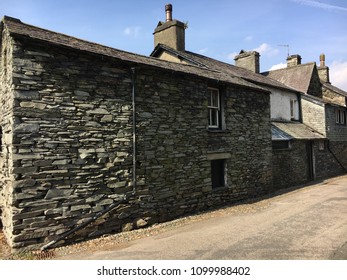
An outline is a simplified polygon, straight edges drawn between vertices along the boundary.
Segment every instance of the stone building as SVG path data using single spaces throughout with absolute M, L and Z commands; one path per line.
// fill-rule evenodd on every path
M 174 63 L 117 50 L 26 24 L 17 19 L 4 17 L 1 23 L 0 129 L 1 135 L 0 172 L 0 205 L 3 230 L 11 248 L 44 248 L 144 226 L 165 221 L 190 213 L 267 193 L 272 188 L 272 157 L 269 91 L 237 76 L 199 66 Z
M 264 88 L 270 91 L 270 111 L 272 128 L 273 172 L 273 184 L 275 188 L 282 188 L 302 184 L 315 179 L 327 177 L 339 174 L 343 171 L 330 152 L 321 147 L 325 147 L 326 135 L 303 121 L 307 116 L 303 116 L 302 107 L 302 97 L 304 93 L 304 89 L 292 87 L 291 83 L 287 83 L 284 75 L 272 78 L 265 74 L 260 72 L 260 56 L 258 52 L 242 50 L 235 58 L 235 66 L 186 50 L 184 42 L 185 29 L 183 23 L 172 19 L 172 6 L 166 6 L 168 16 L 165 22 L 159 22 L 158 26 L 154 32 L 154 39 L 155 48 L 151 55 L 163 60 L 202 67 L 216 71 L 220 71 L 228 75 L 239 77 Z M 301 62 L 301 56 L 294 56 L 288 59 L 288 65 L 294 65 Z M 299 84 L 302 73 L 293 70 L 294 75 L 289 76 Z M 312 76 L 318 84 L 317 89 L 321 90 L 317 68 L 317 76 Z M 316 88 L 312 85 L 309 89 L 311 94 L 317 94 Z M 318 124 L 325 123 L 321 119 Z M 311 73 L 314 69 L 308 69 Z
M 328 68 L 323 64 L 318 68 L 313 64 L 307 70 L 306 88 L 297 88 L 285 80 L 269 76 L 276 73 L 259 73 L 259 53 L 241 51 L 236 60 L 236 66 L 222 62 L 185 50 L 185 24 L 172 18 L 172 5 L 166 5 L 166 22 L 159 22 L 154 32 L 155 47 L 150 57 L 135 54 L 111 48 L 26 24 L 17 19 L 4 17 L 1 23 L 0 108 L 0 208 L 3 230 L 11 248 L 43 249 L 107 234 L 139 228 L 212 207 L 217 207 L 273 191 L 275 187 L 280 188 L 300 184 L 316 178 L 331 176 L 344 172 L 345 147 L 345 117 L 343 99 L 344 92 L 329 84 Z M 301 58 L 295 55 L 287 61 L 295 69 L 301 64 Z M 333 150 L 339 147 L 341 152 L 339 158 Z
M 320 65 L 318 66 L 313 62 L 302 64 L 300 55 L 293 55 L 288 57 L 286 68 L 276 70 L 263 73 L 263 75 L 276 80 L 303 93 L 301 97 L 302 123 L 313 129 L 323 136 L 325 140 L 316 141 L 312 142 L 312 176 L 317 179 L 341 174 L 346 172 L 347 168 L 347 138 L 346 115 L 346 101 L 347 93 L 331 84 L 329 76 L 329 69 L 325 64 L 325 56 L 323 53 L 320 57 Z

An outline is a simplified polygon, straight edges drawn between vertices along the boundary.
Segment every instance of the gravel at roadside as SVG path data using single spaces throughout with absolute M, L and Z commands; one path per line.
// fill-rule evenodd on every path
M 14 260 L 19 259 L 48 259 L 61 258 L 65 255 L 80 253 L 86 253 L 95 251 L 127 246 L 128 243 L 134 240 L 159 234 L 181 226 L 211 218 L 228 214 L 243 214 L 256 212 L 265 209 L 270 205 L 270 201 L 267 199 L 255 202 L 254 201 L 244 202 L 241 204 L 225 207 L 217 210 L 208 211 L 176 219 L 175 220 L 163 223 L 159 223 L 146 228 L 105 236 L 79 243 L 60 247 L 48 250 L 44 252 L 40 251 L 26 252 L 28 253 L 11 254 L 9 247 L 7 246 L 2 232 L 0 232 L 0 259 L 10 259 Z

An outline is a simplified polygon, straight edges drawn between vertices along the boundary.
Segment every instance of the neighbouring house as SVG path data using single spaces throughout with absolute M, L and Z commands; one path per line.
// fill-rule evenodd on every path
M 13 249 L 41 249 L 153 224 L 198 211 L 261 195 L 272 190 L 272 151 L 269 91 L 241 77 L 199 65 L 191 65 L 165 61 L 114 49 L 30 25 L 9 17 L 4 17 L 1 22 L 0 114 L 1 140 L 0 163 L 0 207 L 3 230 L 8 242 Z
M 199 54 L 194 53 L 185 49 L 185 26 L 182 22 L 172 19 L 172 7 L 167 4 L 166 9 L 167 15 L 166 22 L 160 22 L 154 32 L 154 43 L 155 47 L 151 55 L 160 59 L 189 65 L 193 65 L 216 71 L 220 71 L 231 76 L 236 76 L 262 87 L 270 91 L 272 131 L 273 167 L 273 180 L 275 188 L 282 188 L 301 184 L 319 178 L 340 174 L 341 168 L 334 163 L 330 169 L 329 167 L 330 172 L 320 168 L 320 157 L 327 166 L 331 164 L 330 159 L 326 164 L 325 159 L 331 158 L 331 154 L 327 151 L 322 149 L 327 138 L 325 134 L 303 122 L 304 117 L 301 108 L 303 92 L 302 88 L 296 88 L 289 85 L 280 79 L 268 77 L 260 73 L 260 56 L 258 52 L 254 51 L 246 51 L 242 50 L 235 58 L 235 65 L 228 64 Z M 292 79 L 299 79 L 301 72 Z M 319 85 L 319 78 L 317 73 L 317 80 Z
M 320 64 L 318 68 L 315 62 L 301 64 L 301 55 L 292 55 L 287 58 L 287 68 L 262 73 L 266 76 L 276 80 L 303 93 L 301 100 L 302 114 L 302 122 L 325 137 L 328 141 L 318 141 L 316 147 L 313 152 L 313 168 L 314 178 L 322 178 L 336 175 L 347 172 L 347 137 L 346 114 L 346 102 L 347 92 L 344 91 L 330 84 L 329 69 L 325 64 L 325 54 L 320 54 Z

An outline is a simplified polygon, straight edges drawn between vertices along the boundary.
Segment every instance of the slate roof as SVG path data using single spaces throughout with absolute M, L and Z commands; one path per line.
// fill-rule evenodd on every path
M 314 62 L 308 63 L 276 70 L 261 73 L 265 76 L 274 79 L 291 87 L 303 93 L 307 93 L 308 91 L 315 66 Z
M 302 123 L 298 122 L 272 122 L 272 140 L 276 141 L 277 140 L 290 140 L 294 139 L 299 140 L 306 140 L 321 139 L 325 139 L 327 138 L 313 129 Z
M 340 89 L 336 87 L 329 83 L 324 83 L 323 86 L 324 87 L 341 95 L 347 97 L 347 92 L 342 90 L 343 89 Z
M 185 60 L 191 64 L 208 69 L 216 71 L 220 71 L 228 75 L 233 76 L 239 77 L 253 83 L 257 84 L 261 86 L 268 86 L 277 88 L 297 93 L 295 89 L 287 86 L 279 82 L 274 79 L 266 77 L 260 74 L 258 74 L 244 68 L 240 67 L 210 58 L 193 52 L 187 51 L 179 51 L 162 44 L 158 44 L 154 50 L 150 55 L 155 57 L 159 55 L 162 51 L 166 51 L 181 59 Z
M 70 36 L 23 23 L 18 19 L 6 16 L 1 20 L 0 32 L 5 27 L 10 33 L 14 37 L 26 38 L 40 41 L 46 44 L 52 44 L 73 49 L 76 50 L 83 51 L 116 59 L 136 65 L 144 65 L 170 71 L 183 73 L 184 74 L 193 75 L 245 87 L 264 92 L 269 93 L 268 91 L 237 76 L 215 70 L 193 65 L 188 65 L 160 60 L 155 58 L 140 55 L 124 51 L 83 40 Z

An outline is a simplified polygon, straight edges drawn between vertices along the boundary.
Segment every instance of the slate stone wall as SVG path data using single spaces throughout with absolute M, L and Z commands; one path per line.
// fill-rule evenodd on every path
M 318 140 L 314 146 L 314 150 L 316 170 L 316 179 L 322 179 L 339 175 L 343 174 L 347 171 L 343 166 L 347 167 L 345 157 L 341 157 L 340 155 L 347 155 L 347 148 L 346 143 L 340 143 L 343 145 L 339 145 L 335 142 L 331 142 L 325 141 L 324 144 L 320 146 Z
M 341 166 L 347 161 L 340 160 L 337 152 L 339 149 L 341 153 L 345 153 L 347 149 L 343 142 L 338 145 L 334 142 L 329 142 L 326 140 L 318 140 L 312 141 L 312 159 L 313 177 L 310 176 L 309 161 L 309 156 L 307 152 L 307 147 L 310 141 L 302 141 L 291 141 L 291 149 L 281 150 L 273 150 L 273 168 L 274 188 L 280 189 L 300 185 L 309 182 L 309 181 L 323 179 L 343 174 L 347 171 Z
M 5 234 L 11 232 L 13 227 L 12 220 L 13 210 L 12 197 L 13 189 L 12 187 L 13 181 L 12 168 L 13 170 L 12 153 L 12 136 L 14 119 L 12 110 L 14 102 L 13 97 L 14 93 L 12 85 L 12 72 L 13 66 L 12 55 L 16 50 L 12 43 L 12 40 L 7 32 L 3 32 L 2 36 L 2 41 L 0 73 L 0 106 L 1 110 L 0 123 L 1 130 L 0 167 L 0 211 L 2 218 L 2 224 Z
M 273 184 L 275 189 L 281 189 L 298 185 L 303 184 L 310 181 L 309 174 L 308 158 L 307 154 L 306 145 L 307 141 L 291 141 L 290 148 L 281 150 L 273 150 Z
M 336 121 L 336 110 L 342 110 L 346 112 L 346 107 L 336 106 L 330 104 L 326 104 L 325 109 L 326 107 L 326 113 L 327 133 L 327 137 L 332 141 L 346 141 L 347 143 L 347 128 L 346 124 L 337 124 Z
M 130 64 L 91 54 L 18 40 L 11 43 L 13 50 L 13 81 L 1 80 L 1 87 L 11 87 L 8 98 L 1 99 L 4 104 L 13 100 L 13 118 L 3 119 L 2 124 L 5 128 L 13 120 L 8 136 L 11 140 L 4 145 L 9 152 L 8 161 L 5 165 L 9 173 L 1 181 L 2 187 L 6 181 L 14 189 L 2 191 L 3 224 L 6 235 L 12 248 L 37 248 L 105 209 L 113 203 L 124 199 L 124 194 L 128 194 L 125 202 L 87 227 L 70 236 L 67 242 L 87 239 L 109 233 L 136 228 L 167 220 L 210 207 L 214 207 L 268 192 L 272 184 L 270 112 L 268 94 L 221 84 L 194 76 L 184 75 L 142 65 L 136 67 L 136 78 L 133 84 Z M 224 100 L 225 130 L 212 132 L 207 129 L 207 112 L 208 88 L 212 86 L 220 88 Z M 211 187 L 211 165 L 208 154 L 230 153 L 226 161 L 227 186 L 216 190 Z M 134 87 L 136 95 L 136 194 L 132 195 L 133 189 L 133 146 L 132 91 Z M 2 116 L 7 112 L 1 110 Z M 10 203 L 14 208 L 7 207 Z

